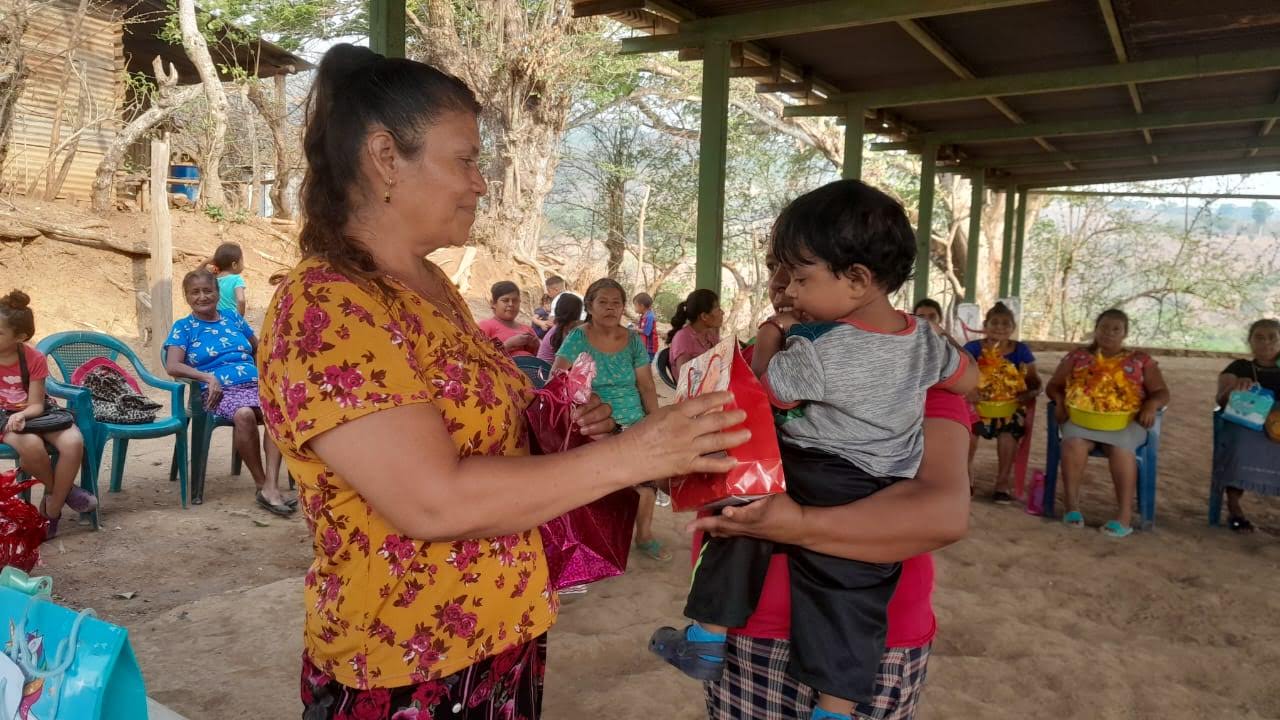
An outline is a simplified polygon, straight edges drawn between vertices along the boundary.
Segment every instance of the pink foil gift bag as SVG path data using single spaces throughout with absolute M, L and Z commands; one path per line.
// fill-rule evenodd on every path
M 545 523 L 540 529 L 552 584 L 558 590 L 620 575 L 625 572 L 639 500 L 638 492 L 624 488 Z M 585 353 L 576 360 L 571 371 L 555 374 L 536 394 L 526 413 L 534 452 L 538 454 L 561 452 L 584 444 L 590 440 L 581 434 L 571 418 L 574 407 L 586 401 L 590 395 L 596 367 L 591 356 Z

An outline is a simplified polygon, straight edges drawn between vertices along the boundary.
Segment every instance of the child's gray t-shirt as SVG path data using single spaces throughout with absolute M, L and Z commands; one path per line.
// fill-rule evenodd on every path
M 876 477 L 913 478 L 923 454 L 922 426 L 926 391 L 932 386 L 952 382 L 967 367 L 967 357 L 928 325 L 907 314 L 908 328 L 898 333 L 877 332 L 845 322 L 812 323 L 793 326 L 786 337 L 786 346 L 770 360 L 765 380 L 774 401 L 786 412 L 778 430 L 783 444 L 833 453 Z

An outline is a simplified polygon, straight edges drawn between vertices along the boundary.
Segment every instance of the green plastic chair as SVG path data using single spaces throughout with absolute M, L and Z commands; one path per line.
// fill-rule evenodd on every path
M 149 372 L 135 353 L 119 340 L 106 334 L 89 332 L 63 332 L 46 337 L 36 347 L 53 360 L 62 376 L 61 381 L 50 378 L 45 384 L 58 392 L 70 392 L 74 389 L 82 390 L 87 413 L 76 406 L 71 409 L 91 421 L 85 431 L 86 459 L 96 473 L 100 467 L 108 441 L 112 442 L 112 469 L 110 492 L 119 492 L 122 486 L 124 467 L 130 440 L 159 438 L 171 435 L 175 438 L 174 452 L 170 470 L 170 480 L 180 480 L 180 498 L 183 508 L 187 506 L 188 476 L 188 418 L 184 404 L 183 384 L 162 379 Z M 87 361 L 100 356 L 115 361 L 121 358 L 128 360 L 137 378 L 147 385 L 170 392 L 170 415 L 150 423 L 136 424 L 122 424 L 102 422 L 94 419 L 88 392 L 70 383 L 71 374 Z

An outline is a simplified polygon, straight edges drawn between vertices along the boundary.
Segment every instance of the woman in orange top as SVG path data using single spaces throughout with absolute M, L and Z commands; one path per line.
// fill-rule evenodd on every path
M 425 256 L 438 248 L 465 244 L 486 184 L 479 170 L 478 104 L 463 82 L 422 63 L 383 57 L 363 48 L 338 44 L 326 54 L 315 79 L 304 138 L 308 167 L 302 194 L 301 263 L 283 278 L 266 318 L 259 353 L 262 405 L 269 428 L 298 484 L 316 555 L 305 581 L 306 612 L 302 688 L 305 718 L 538 718 L 547 633 L 559 603 L 550 585 L 537 525 L 620 488 L 695 470 L 724 471 L 733 461 L 701 457 L 745 441 L 745 431 L 726 432 L 744 418 L 740 412 L 709 412 L 728 401 L 727 394 L 658 411 L 625 435 L 614 437 L 609 407 L 593 397 L 575 416 L 583 432 L 601 441 L 558 455 L 529 458 L 523 412 L 532 391 L 523 373 L 481 332 L 454 286 Z
M 1169 403 L 1169 392 L 1157 362 L 1144 352 L 1125 349 L 1125 343 L 1129 330 L 1129 317 L 1120 309 L 1109 309 L 1099 315 L 1095 323 L 1093 344 L 1074 350 L 1063 358 L 1046 388 L 1046 395 L 1056 403 L 1055 411 L 1062 433 L 1062 473 L 1066 511 L 1062 522 L 1071 527 L 1085 527 L 1084 516 L 1079 510 L 1079 494 L 1089 454 L 1096 447 L 1103 448 L 1108 459 L 1117 499 L 1116 517 L 1102 525 L 1100 530 L 1109 536 L 1121 538 L 1132 534 L 1131 519 L 1137 484 L 1136 450 L 1146 442 L 1148 429 L 1154 424 L 1158 411 Z M 1085 428 L 1070 422 L 1067 401 L 1068 389 L 1089 378 L 1100 363 L 1115 367 L 1123 373 L 1121 390 L 1132 395 L 1135 417 L 1124 430 L 1101 431 Z

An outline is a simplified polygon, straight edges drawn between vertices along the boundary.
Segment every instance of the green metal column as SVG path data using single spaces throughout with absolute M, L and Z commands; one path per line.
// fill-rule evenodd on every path
M 726 40 L 710 40 L 704 46 L 703 67 L 696 251 L 696 282 L 699 289 L 710 289 L 718 293 L 721 289 L 723 226 L 728 120 L 730 45 Z
M 842 178 L 860 180 L 863 156 L 863 141 L 865 108 L 856 104 L 849 104 L 846 118 L 844 155 L 842 169 Z
M 966 263 L 964 300 L 967 304 L 976 302 L 978 263 L 980 248 L 980 240 L 982 225 L 982 214 L 985 196 L 984 187 L 984 176 L 982 171 L 978 171 L 970 178 L 972 191 Z
M 1015 217 L 1016 188 L 1008 188 L 1006 192 L 1002 250 L 1000 264 L 1000 274 L 999 297 L 1009 297 L 1010 280 L 1013 263 L 1013 244 Z
M 1025 240 L 1027 213 L 1028 192 L 1025 188 L 1018 192 L 1018 201 L 1014 257 L 1011 281 L 1011 296 L 1020 298 L 1021 283 L 1023 267 L 1023 255 Z
M 401 58 L 405 56 L 405 42 L 406 0 L 369 0 L 368 10 L 369 16 L 369 45 L 371 49 L 385 56 Z
M 932 221 L 937 149 L 937 145 L 927 144 L 922 151 L 922 163 L 920 181 L 917 238 L 917 250 L 913 304 L 928 296 Z

